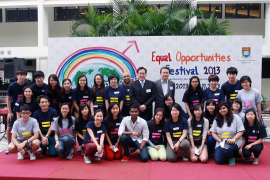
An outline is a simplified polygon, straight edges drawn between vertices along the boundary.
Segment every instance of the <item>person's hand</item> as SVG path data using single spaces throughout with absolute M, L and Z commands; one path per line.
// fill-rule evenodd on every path
M 198 149 L 198 154 L 202 154 L 201 153 L 203 149 L 203 146 L 200 146 Z
M 242 155 L 242 149 L 241 147 L 238 151 L 238 154 L 241 155 Z
M 207 135 L 212 135 L 211 131 L 208 130 Z
M 249 150 L 252 146 L 253 145 L 249 145 L 245 146 L 245 149 Z
M 82 144 L 82 147 L 84 147 L 84 144 Z
M 116 147 L 114 148 L 118 148 L 119 144 L 119 140 L 114 146 Z
M 60 145 L 58 140 L 57 142 L 56 140 L 55 148 L 58 149 Z
M 110 147 L 109 145 L 109 149 L 114 152 L 114 148 L 112 144 Z
M 160 146 L 154 146 L 155 149 L 158 150 L 160 149 Z
M 99 144 L 97 147 L 98 154 L 101 154 L 103 151 L 101 146 Z
M 17 148 L 19 152 L 21 152 L 27 143 L 27 141 L 25 141 L 23 142 L 19 144 L 18 144 Z
M 146 106 L 145 105 L 141 105 L 139 108 L 141 112 L 144 112 L 146 110 Z
M 14 117 L 12 112 L 8 113 L 7 117 L 7 121 L 11 121 L 13 117 Z
M 174 152 L 178 152 L 180 144 L 179 140 L 174 146 Z
M 19 151 L 21 155 L 24 155 L 25 154 L 25 150 L 23 149 L 22 149 Z
M 138 138 L 142 135 L 140 133 L 134 132 L 134 136 L 137 136 Z
M 140 155 L 141 152 L 140 149 L 138 149 L 133 153 L 136 155 Z
M 227 142 L 227 144 L 231 144 L 235 143 L 235 140 L 233 139 L 228 139 Z
M 42 135 L 41 139 L 42 145 L 47 145 L 48 141 L 47 137 L 43 137 Z

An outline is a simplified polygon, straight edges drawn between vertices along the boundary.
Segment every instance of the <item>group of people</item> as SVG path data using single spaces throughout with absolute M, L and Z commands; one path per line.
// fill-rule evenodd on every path
M 57 76 L 53 74 L 48 77 L 48 84 L 44 84 L 44 74 L 41 70 L 34 73 L 35 83 L 31 85 L 26 79 L 27 71 L 20 69 L 16 72 L 18 80 L 9 85 L 7 93 L 8 119 L 7 137 L 9 145 L 6 154 L 18 152 L 18 160 L 24 159 L 24 155 L 28 153 L 31 160 L 36 160 L 35 151 L 41 150 L 40 156 L 45 156 L 48 151 L 49 156 L 59 156 L 68 159 L 72 159 L 77 141 L 79 145 L 77 149 L 83 156 L 85 163 L 91 163 L 90 158 L 94 157 L 95 161 L 99 161 L 104 154 L 107 160 L 121 159 L 123 161 L 128 161 L 132 152 L 143 162 L 148 161 L 149 157 L 154 161 L 158 160 L 176 162 L 179 158 L 178 153 L 180 149 L 184 161 L 200 162 L 205 163 L 214 155 L 214 159 L 217 164 L 223 164 L 227 162 L 231 165 L 235 164 L 235 157 L 242 156 L 249 162 L 254 155 L 253 164 L 258 164 L 258 159 L 264 147 L 262 141 L 267 136 L 264 126 L 260 123 L 261 117 L 261 104 L 262 98 L 258 90 L 251 87 L 252 82 L 250 76 L 244 76 L 237 80 L 238 70 L 233 67 L 227 68 L 228 81 L 223 84 L 219 90 L 216 86 L 219 81 L 218 75 L 210 75 L 208 79 L 211 87 L 202 90 L 199 77 L 193 75 L 190 79 L 188 88 L 185 92 L 182 100 L 185 104 L 186 113 L 175 100 L 175 83 L 169 79 L 170 71 L 169 67 L 161 67 L 160 72 L 161 78 L 154 82 L 146 79 L 148 69 L 141 67 L 137 69 L 137 80 L 132 83 L 130 73 L 126 72 L 122 73 L 123 83 L 119 87 L 119 78 L 115 73 L 108 76 L 109 86 L 105 87 L 103 74 L 96 74 L 94 78 L 94 84 L 91 89 L 87 83 L 87 77 L 82 74 L 77 78 L 77 87 L 73 89 L 70 79 L 64 79 L 61 87 Z M 156 106 L 152 107 L 154 101 Z

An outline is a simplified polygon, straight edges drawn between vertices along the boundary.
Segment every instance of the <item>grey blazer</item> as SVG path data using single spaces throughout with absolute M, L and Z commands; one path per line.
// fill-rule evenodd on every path
M 157 87 L 156 97 L 155 102 L 155 109 L 160 108 L 164 108 L 163 105 L 163 100 L 165 95 L 163 93 L 161 81 L 161 79 L 160 79 L 156 81 L 155 82 L 155 83 Z M 168 93 L 173 95 L 175 98 L 175 83 L 173 81 L 169 80 L 168 81 Z

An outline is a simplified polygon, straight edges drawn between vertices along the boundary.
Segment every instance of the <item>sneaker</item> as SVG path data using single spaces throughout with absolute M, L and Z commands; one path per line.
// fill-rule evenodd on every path
M 40 146 L 38 150 L 37 149 L 38 152 L 42 151 L 42 148 Z
M 67 155 L 66 159 L 72 159 L 73 155 L 72 151 Z
M 250 162 L 251 161 L 251 157 L 249 157 L 245 159 L 247 160 L 245 161 Z
M 24 158 L 24 155 L 20 155 L 22 154 L 19 152 L 18 153 L 18 158 L 16 159 L 21 160 L 25 159 Z
M 258 164 L 258 158 L 254 158 L 253 162 L 251 163 L 254 164 Z
M 85 151 L 83 147 L 81 150 L 81 155 L 84 155 L 85 153 Z
M 90 161 L 89 157 L 84 155 L 84 162 L 87 164 L 91 164 L 91 159 Z
M 100 161 L 101 159 L 101 157 L 95 156 L 95 161 Z
M 9 152 L 7 149 L 5 152 L 6 155 L 10 153 Z
M 80 146 L 77 148 L 77 152 L 80 152 L 82 150 L 82 146 Z
M 254 154 L 252 152 L 251 157 L 253 160 L 254 158 Z
M 31 160 L 36 160 L 36 158 L 35 153 L 30 151 L 31 150 L 27 150 L 28 155 L 29 153 L 30 159 Z
M 185 157 L 183 157 L 183 161 L 189 161 L 189 158 Z
M 46 156 L 46 153 L 47 149 L 42 149 L 41 154 L 40 152 L 40 156 Z
M 229 161 L 229 165 L 235 165 L 235 159 L 234 158 L 230 158 Z
M 120 161 L 124 162 L 128 161 L 130 157 L 128 156 L 123 156 L 122 160 Z

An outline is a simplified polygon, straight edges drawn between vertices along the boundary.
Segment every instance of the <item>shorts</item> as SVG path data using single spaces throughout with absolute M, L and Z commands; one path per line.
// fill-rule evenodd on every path
M 31 149 L 32 147 L 32 143 L 34 140 L 38 140 L 39 139 L 35 139 L 31 142 L 26 143 L 26 144 L 24 148 Z M 17 138 L 17 140 L 19 144 L 25 141 L 26 140 L 18 140 Z M 11 141 L 10 145 L 14 145 L 16 147 L 14 143 L 12 142 Z
M 14 122 L 17 120 L 16 112 L 14 111 L 12 111 L 13 115 L 13 117 L 11 121 L 8 121 L 7 119 L 7 127 L 13 127 Z

